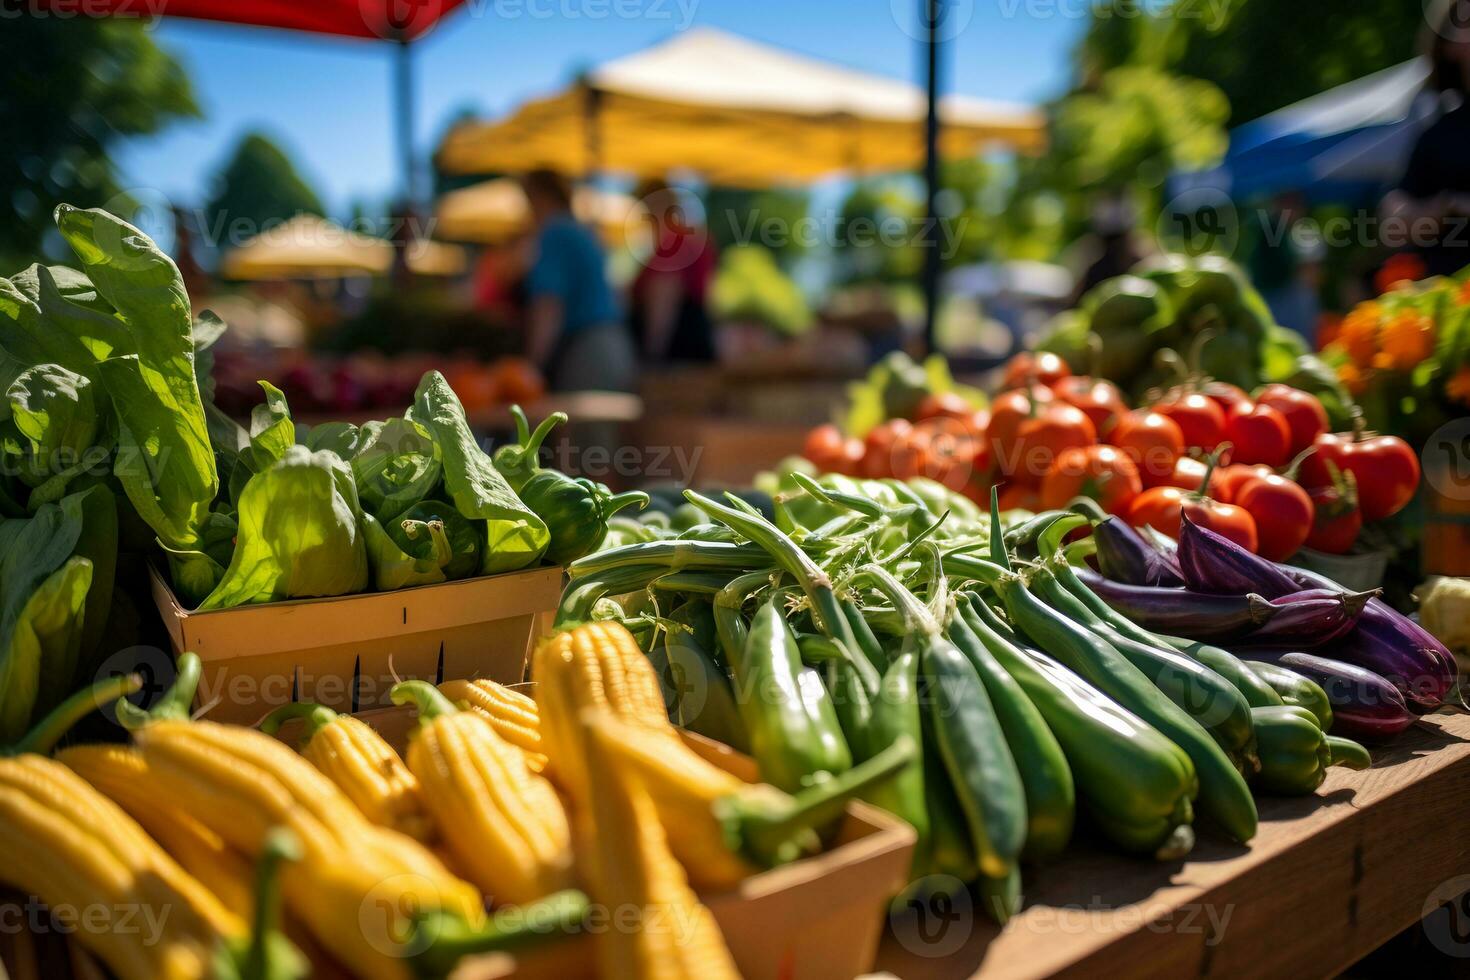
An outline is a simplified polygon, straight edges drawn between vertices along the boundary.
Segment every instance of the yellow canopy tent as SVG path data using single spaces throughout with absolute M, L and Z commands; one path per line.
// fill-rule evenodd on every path
M 655 177 L 677 168 L 695 169 L 713 183 L 736 186 L 809 181 L 838 171 L 877 172 L 914 168 L 924 160 L 925 93 L 916 86 L 799 55 L 706 27 L 689 31 L 651 48 L 598 66 L 563 92 L 527 103 L 497 122 L 460 124 L 447 135 L 437 154 L 438 165 L 448 173 L 512 172 L 547 166 L 575 176 L 603 170 Z M 970 156 L 990 146 L 1005 145 L 1030 153 L 1044 144 L 1044 116 L 1031 108 L 953 95 L 941 100 L 941 156 Z
M 446 193 L 440 199 L 435 211 L 434 235 L 447 240 L 494 244 L 503 242 L 529 229 L 531 221 L 529 204 L 518 182 L 510 178 L 498 178 Z M 579 185 L 573 193 L 573 211 L 582 222 L 596 228 L 608 242 L 621 240 L 636 203 L 627 195 Z
M 385 275 L 392 269 L 393 245 L 387 241 L 358 233 L 315 215 L 301 214 L 288 221 L 264 231 L 226 253 L 220 271 L 222 278 L 230 280 L 266 280 L 327 278 Z M 418 274 L 448 276 L 459 274 L 467 266 L 463 250 L 451 245 L 420 239 L 409 245 L 406 258 L 409 268 Z

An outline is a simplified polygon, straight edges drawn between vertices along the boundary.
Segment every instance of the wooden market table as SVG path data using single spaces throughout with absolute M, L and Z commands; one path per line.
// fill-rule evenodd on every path
M 1470 716 L 1442 714 L 1422 719 L 1387 746 L 1373 749 L 1374 765 L 1364 772 L 1333 769 L 1315 796 L 1260 799 L 1260 832 L 1248 846 L 1231 845 L 1205 831 L 1187 860 L 1167 864 L 1125 859 L 1083 843 L 1053 866 L 1027 872 L 1024 911 L 1002 930 L 965 908 L 935 907 L 926 918 L 913 913 L 895 921 L 879 955 L 878 967 L 906 980 L 967 977 L 1176 977 L 1329 976 L 1344 969 L 1435 909 L 1469 890 L 1470 848 Z M 1470 957 L 1470 937 L 1430 936 L 1452 946 L 1445 953 Z

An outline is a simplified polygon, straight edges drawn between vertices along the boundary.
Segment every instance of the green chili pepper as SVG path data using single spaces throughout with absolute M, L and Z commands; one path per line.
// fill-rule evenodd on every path
M 1105 835 L 1128 851 L 1152 852 L 1161 859 L 1176 859 L 1189 851 L 1193 843 L 1191 799 L 1197 789 L 1192 763 L 1180 749 L 1136 715 L 1114 702 L 1055 660 L 1037 650 L 1016 645 L 1013 635 L 983 601 L 961 602 L 959 613 L 1004 670 L 1016 680 L 1056 737 L 1068 761 L 1080 799 Z
M 1026 588 L 1020 577 L 991 565 L 988 572 L 979 567 L 989 564 L 961 556 L 949 560 L 965 563 L 965 571 L 988 582 L 1002 600 L 1012 620 L 1047 651 L 1102 692 L 1144 719 L 1184 751 L 1192 762 L 1198 778 L 1200 807 L 1233 839 L 1245 841 L 1254 835 L 1258 819 L 1255 805 L 1243 776 L 1214 739 L 1192 718 L 1166 697 L 1145 675 L 1104 638 L 1047 606 Z
M 853 651 L 856 645 L 847 621 L 842 612 L 829 576 L 788 536 L 760 515 L 718 503 L 686 489 L 685 497 L 715 518 L 764 549 L 775 563 L 793 577 L 802 588 L 812 606 L 813 619 L 818 629 L 841 643 L 846 650 Z M 876 670 L 866 679 L 870 694 L 876 685 Z
M 554 628 L 567 629 L 578 624 L 591 621 L 593 608 L 603 597 L 622 595 L 644 589 L 667 572 L 667 566 L 655 564 L 617 566 L 595 576 L 573 580 L 563 593 L 553 621 Z
M 483 528 L 478 528 L 450 504 L 434 500 L 424 500 L 409 507 L 401 514 L 384 524 L 384 531 L 404 553 L 416 559 L 435 561 L 440 567 L 446 579 L 452 580 L 473 575 L 480 567 Z
M 1041 566 L 1032 571 L 1031 588 L 1058 612 L 1098 634 L 1140 671 L 1169 699 L 1211 734 L 1244 774 L 1249 775 L 1258 767 L 1249 704 L 1230 682 L 1202 664 L 1175 650 L 1140 642 L 1115 630 L 1091 611 L 1079 598 L 1061 586 L 1047 566 Z
M 1314 681 L 1278 665 L 1253 661 L 1243 661 L 1250 672 L 1272 688 L 1284 704 L 1308 709 L 1317 719 L 1320 729 L 1325 732 L 1331 729 L 1333 717 L 1331 706 L 1325 691 Z
M 900 609 L 912 631 L 921 670 L 928 684 L 930 720 L 939 752 L 964 811 L 982 875 L 1002 879 L 1012 872 L 1025 842 L 1027 820 L 1025 794 L 1020 775 L 984 684 L 970 661 L 943 636 L 930 612 L 882 566 L 868 565 L 861 572 Z
M 1059 855 L 1070 839 L 1075 819 L 1075 784 L 1063 750 L 1045 720 L 1018 682 L 1003 669 L 962 615 L 971 600 L 961 595 L 948 628 L 951 641 L 970 661 L 986 686 L 1007 742 L 1019 768 L 1026 799 L 1028 823 L 1023 857 L 1032 860 L 1045 860 Z
M 666 572 L 730 570 L 741 571 L 768 564 L 769 556 L 765 549 L 753 544 L 733 544 L 726 542 L 687 540 L 660 540 L 636 543 L 588 555 L 573 562 L 567 568 L 568 575 L 574 580 L 629 565 L 661 564 Z
M 525 480 L 518 491 L 521 501 L 546 523 L 552 537 L 545 556 L 552 563 L 565 565 L 592 552 L 606 535 L 609 517 L 631 505 L 646 506 L 649 495 L 638 490 L 614 495 L 605 486 L 583 478 L 573 478 L 557 470 L 544 468 Z
M 775 600 L 767 600 L 756 613 L 739 657 L 733 660 L 738 701 L 754 758 L 765 781 L 792 793 L 829 775 L 839 773 L 851 767 L 852 760 L 830 699 L 817 674 L 802 666 L 796 642 Z
M 1285 703 L 1280 694 L 1260 676 L 1248 668 L 1247 664 L 1227 651 L 1215 646 L 1199 641 L 1159 634 L 1158 638 L 1162 643 L 1187 655 L 1215 671 L 1228 680 L 1237 688 L 1252 708 L 1280 706 Z
M 513 490 L 519 492 L 523 484 L 539 471 L 538 455 L 541 445 L 548 434 L 556 425 L 566 422 L 568 417 L 565 413 L 557 412 L 545 418 L 532 433 L 525 415 L 519 405 L 512 405 L 510 410 L 517 428 L 517 442 L 496 448 L 492 456 L 492 461 L 496 469 L 506 480 Z
M 851 656 L 841 649 L 840 644 L 826 637 L 818 638 L 832 647 L 833 658 L 826 661 L 821 668 L 825 675 L 825 685 L 840 727 L 854 760 L 861 761 L 869 755 L 872 721 L 874 707 L 860 676 L 851 661 Z M 881 745 L 871 746 L 881 750 Z
M 923 719 L 919 696 L 919 656 L 916 649 L 901 651 L 884 674 L 879 692 L 871 707 L 871 714 L 864 737 L 856 744 L 859 762 L 907 734 L 917 745 L 923 745 Z M 904 769 L 891 781 L 877 787 L 864 798 L 869 802 L 908 822 L 916 831 L 915 873 L 920 873 L 922 858 L 929 850 L 930 816 L 925 783 L 925 765 L 917 763 Z
M 863 615 L 862 610 L 856 603 L 849 601 L 841 601 L 842 611 L 849 624 L 857 649 L 873 666 L 877 671 L 884 672 L 889 665 L 888 658 L 875 634 Z
M 1315 715 L 1305 708 L 1293 705 L 1252 709 L 1259 740 L 1262 766 L 1256 782 L 1263 791 L 1281 795 L 1300 795 L 1312 793 L 1325 780 L 1325 770 L 1334 764 L 1361 770 L 1371 765 L 1371 758 L 1364 747 L 1350 740 L 1324 734 Z
M 730 680 L 710 651 L 717 640 L 712 608 L 707 601 L 690 601 L 672 611 L 668 618 L 672 626 L 650 652 L 650 659 L 658 673 L 671 719 L 682 727 L 730 746 L 741 752 L 749 752 L 749 744 Z

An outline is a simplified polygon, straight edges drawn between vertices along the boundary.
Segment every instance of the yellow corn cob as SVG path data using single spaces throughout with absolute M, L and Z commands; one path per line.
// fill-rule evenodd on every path
M 342 715 L 320 705 L 293 703 L 275 711 L 261 723 L 261 731 L 274 735 L 283 721 L 295 717 L 303 717 L 308 727 L 301 754 L 333 782 L 372 823 L 401 832 L 426 844 L 432 841 L 432 826 L 423 805 L 418 781 L 406 767 L 396 751 L 369 725 L 350 715 Z
M 542 743 L 559 785 L 579 804 L 585 799 L 586 771 L 585 735 L 577 720 L 582 709 L 605 709 L 622 721 L 643 726 L 663 736 L 671 744 L 681 743 L 669 719 L 656 673 L 630 633 L 618 623 L 593 622 L 549 638 L 534 652 L 532 677 L 537 682 L 536 697 L 540 713 Z
M 50 904 L 128 912 L 132 926 L 123 923 L 78 931 L 76 938 L 123 980 L 189 980 L 211 976 L 214 958 L 224 943 L 244 937 L 245 925 L 199 882 L 188 875 L 122 810 L 61 763 L 33 754 L 0 760 L 0 839 L 5 839 L 8 856 L 0 865 L 0 879 Z M 155 942 L 145 942 L 138 932 L 141 909 L 160 930 Z
M 62 750 L 55 757 L 134 818 L 181 866 L 213 892 L 234 913 L 245 918 L 253 911 L 253 868 L 245 857 L 199 820 L 171 802 L 137 750 L 118 745 L 79 745 Z
M 287 905 L 322 946 L 358 976 L 399 980 L 409 975 L 396 943 L 404 939 L 409 917 L 421 911 L 444 910 L 475 924 L 483 920 L 483 905 L 477 889 L 451 874 L 429 850 L 407 836 L 373 825 L 328 778 L 278 740 L 252 729 L 164 718 L 146 723 L 134 735 L 143 757 L 169 795 L 224 839 L 248 855 L 258 855 L 271 828 L 280 824 L 292 830 L 302 843 L 303 859 L 282 870 Z M 364 917 L 382 913 L 383 931 L 369 935 Z
M 408 745 L 408 765 L 422 783 L 426 803 L 457 866 L 494 901 L 522 904 L 571 886 L 570 828 L 561 803 L 550 783 L 527 768 L 524 752 L 502 739 L 483 715 L 459 709 L 429 683 L 411 680 L 393 688 L 394 703 L 416 703 L 422 723 Z
M 587 730 L 587 801 L 576 810 L 579 850 L 591 900 L 620 925 L 597 934 L 600 975 L 607 980 L 715 980 L 740 976 L 710 911 L 698 902 L 679 863 L 674 859 L 652 801 L 640 780 L 611 750 L 610 738 L 593 726 Z M 630 914 L 637 919 L 630 929 L 624 927 Z
M 439 685 L 439 690 L 452 701 L 485 716 L 497 733 L 506 741 L 525 751 L 528 765 L 535 773 L 546 769 L 547 759 L 542 750 L 539 715 L 536 702 L 527 695 L 487 679 L 473 680 L 450 680 Z

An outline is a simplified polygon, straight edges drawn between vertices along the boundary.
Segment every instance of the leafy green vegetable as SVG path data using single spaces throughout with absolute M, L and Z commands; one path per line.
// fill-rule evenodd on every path
M 249 480 L 239 499 L 237 543 L 228 568 L 214 591 L 199 605 L 201 610 L 228 608 L 244 604 L 304 597 L 341 595 L 365 590 L 369 577 L 366 547 L 359 525 L 361 513 L 350 470 L 333 452 L 313 452 L 301 446 L 290 446 L 278 462 Z
M 433 492 L 440 479 L 442 468 L 435 440 L 425 426 L 405 418 L 395 418 L 382 422 L 368 422 L 358 431 L 357 450 L 350 458 L 363 508 L 381 521 L 386 522 Z
M 363 513 L 363 526 L 372 571 L 374 588 L 379 591 L 389 591 L 412 586 L 438 584 L 447 580 L 439 554 L 428 557 L 419 557 L 406 553 L 371 514 Z
M 465 517 L 486 522 L 487 539 L 480 570 L 485 575 L 534 565 L 545 552 L 551 538 L 545 523 L 521 502 L 475 439 L 464 414 L 463 407 L 443 376 L 434 370 L 425 374 L 416 392 L 410 417 L 431 432 L 441 455 L 445 486 L 456 508 Z
M 229 492 L 231 501 L 237 504 L 240 494 L 251 477 L 268 468 L 283 457 L 288 448 L 296 444 L 295 428 L 284 393 L 266 381 L 258 381 L 267 399 L 252 410 L 248 444 L 238 452 L 229 480 Z
M 333 451 L 344 460 L 352 460 L 358 451 L 363 439 L 362 431 L 355 424 L 339 421 L 331 421 L 311 427 L 306 433 L 303 442 L 312 451 L 327 450 Z M 358 492 L 361 498 L 361 486 Z
M 133 352 L 101 361 L 101 377 L 118 415 L 120 447 L 117 476 L 141 517 L 152 527 L 165 547 L 187 551 L 195 546 L 219 486 L 205 415 L 194 369 L 194 349 L 189 301 L 176 265 L 135 227 L 101 210 L 80 210 L 61 204 L 55 215 L 62 234 L 80 259 L 100 298 L 108 302 L 126 328 Z

